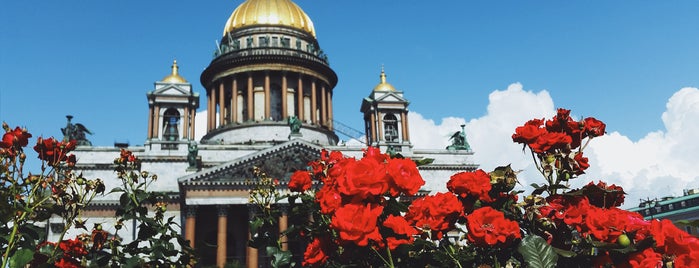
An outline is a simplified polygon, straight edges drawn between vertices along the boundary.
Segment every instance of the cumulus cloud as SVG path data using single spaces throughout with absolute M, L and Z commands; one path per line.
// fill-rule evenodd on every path
M 682 195 L 682 189 L 699 188 L 699 176 L 693 169 L 699 162 L 699 124 L 695 123 L 699 115 L 699 88 L 683 88 L 677 92 L 668 100 L 666 110 L 662 116 L 666 130 L 648 133 L 644 138 L 634 141 L 618 132 L 610 133 L 591 142 L 585 153 L 592 167 L 578 180 L 573 182 L 572 187 L 579 187 L 591 181 L 601 180 L 623 186 L 628 194 L 624 208 L 637 206 L 640 199 Z M 533 165 L 530 153 L 522 151 L 522 146 L 512 143 L 511 135 L 516 127 L 533 118 L 550 118 L 555 114 L 554 103 L 547 91 L 543 90 L 536 92 L 525 90 L 520 83 L 510 84 L 506 90 L 496 90 L 490 94 L 486 115 L 468 120 L 462 118 L 452 117 L 445 118 L 439 123 L 424 117 L 417 112 L 410 112 L 410 125 L 411 139 L 416 148 L 443 148 L 449 144 L 448 137 L 465 122 L 468 141 L 475 153 L 474 162 L 480 164 L 481 168 L 487 171 L 501 165 L 512 164 L 512 168 L 524 170 L 519 176 L 522 185 L 528 185 L 533 182 L 541 182 L 542 178 Z M 599 119 L 604 120 L 601 114 Z

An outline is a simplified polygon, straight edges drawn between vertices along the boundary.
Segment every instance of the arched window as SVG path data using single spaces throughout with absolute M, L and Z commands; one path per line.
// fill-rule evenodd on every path
M 178 126 L 180 118 L 180 113 L 176 110 L 178 109 L 170 108 L 165 111 L 163 119 L 163 139 L 166 141 L 175 141 L 179 139 L 179 133 Z
M 397 142 L 399 137 L 398 136 L 398 128 L 397 119 L 394 115 L 389 113 L 385 115 L 383 119 L 384 125 L 384 135 L 386 142 Z

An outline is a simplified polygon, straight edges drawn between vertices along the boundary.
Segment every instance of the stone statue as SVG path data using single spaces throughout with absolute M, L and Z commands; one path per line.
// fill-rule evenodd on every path
M 79 123 L 73 125 L 71 121 L 73 117 L 72 115 L 67 115 L 67 124 L 65 128 L 60 128 L 64 136 L 63 141 L 68 142 L 66 141 L 75 140 L 77 145 L 86 146 L 92 146 L 91 142 L 86 138 L 86 134 L 94 134 L 88 130 L 85 126 Z
M 198 153 L 198 146 L 195 142 L 191 142 L 188 147 L 188 154 L 187 159 L 189 164 L 189 168 L 192 169 L 197 169 L 198 167 L 197 159 Z
M 462 130 L 460 131 L 455 132 L 450 138 L 452 142 L 452 144 L 446 147 L 447 150 L 464 150 L 471 151 L 470 145 L 469 144 L 466 139 L 465 129 L 465 125 L 461 125 Z
M 292 116 L 288 118 L 288 123 L 290 127 L 291 133 L 292 134 L 300 134 L 301 122 L 297 116 Z

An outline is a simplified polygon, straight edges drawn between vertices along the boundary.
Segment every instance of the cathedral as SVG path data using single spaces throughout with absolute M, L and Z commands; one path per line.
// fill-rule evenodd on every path
M 418 167 L 426 183 L 425 191 L 430 191 L 430 181 L 436 178 L 446 178 L 459 171 L 476 170 L 471 151 L 463 135 L 447 148 L 414 149 L 410 139 L 407 96 L 389 83 L 384 69 L 380 70 L 378 84 L 366 88 L 366 98 L 356 101 L 364 123 L 364 138 L 355 145 L 340 143 L 335 129 L 338 124 L 333 118 L 334 113 L 353 113 L 357 111 L 333 111 L 333 96 L 338 79 L 319 43 L 311 18 L 291 0 L 247 0 L 235 8 L 223 26 L 223 32 L 213 58 L 199 78 L 203 91 L 194 91 L 191 81 L 179 74 L 177 62 L 173 62 L 170 70 L 163 68 L 164 77 L 154 83 L 154 88 L 146 93 L 147 105 L 143 104 L 144 118 L 148 123 L 144 145 L 127 147 L 142 160 L 141 169 L 158 175 L 158 180 L 147 189 L 168 193 L 170 197 L 166 215 L 180 219 L 181 231 L 201 257 L 200 265 L 222 267 L 228 263 L 236 263 L 251 267 L 265 266 L 265 254 L 247 246 L 249 218 L 253 215 L 249 208 L 249 190 L 256 184 L 252 167 L 258 167 L 281 182 L 280 191 L 284 191 L 290 176 L 296 170 L 305 169 L 308 162 L 318 159 L 322 150 L 341 151 L 345 156 L 360 157 L 366 146 L 375 146 L 386 152 L 399 153 L 405 157 L 429 163 Z M 78 159 L 77 170 L 90 178 L 103 178 L 108 191 L 120 184 L 113 171 L 113 161 L 123 146 L 102 147 L 85 144 L 74 151 Z M 104 230 L 113 232 L 114 211 L 118 205 L 118 195 L 111 194 L 101 197 L 92 203 L 85 214 L 89 222 L 102 223 Z M 126 224 L 129 235 L 120 232 L 122 240 L 129 242 L 136 236 L 136 222 Z M 206 110 L 206 126 L 195 125 L 197 112 L 200 107 Z M 57 220 L 49 223 L 51 235 L 56 236 L 63 228 Z M 279 218 L 279 228 L 282 232 L 290 224 L 284 215 Z M 206 128 L 206 134 L 199 140 L 195 140 L 195 129 Z

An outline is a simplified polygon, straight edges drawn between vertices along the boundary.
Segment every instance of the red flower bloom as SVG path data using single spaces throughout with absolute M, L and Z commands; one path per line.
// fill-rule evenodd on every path
M 572 143 L 573 139 L 568 134 L 559 132 L 548 132 L 539 136 L 535 142 L 529 144 L 530 148 L 536 153 L 542 153 L 554 149 L 561 149 L 566 148 L 566 146 Z
M 350 161 L 342 161 L 337 163 L 336 166 L 343 164 L 344 174 L 335 178 L 338 186 L 338 189 L 342 194 L 350 196 L 356 196 L 362 199 L 365 199 L 370 196 L 378 196 L 384 194 L 388 189 L 388 184 L 386 172 L 383 164 L 377 162 L 375 158 L 366 157 L 359 160 L 350 159 Z
M 83 266 L 77 260 L 70 258 L 61 258 L 53 265 L 58 268 L 82 268 Z
M 623 232 L 628 222 L 628 219 L 621 209 L 615 208 L 604 209 L 591 206 L 587 211 L 587 215 L 585 221 L 587 229 L 586 233 L 590 234 L 599 240 L 604 242 L 615 243 L 617 239 Z
M 632 267 L 663 267 L 662 255 L 656 252 L 651 248 L 647 248 L 641 252 L 633 253 L 629 255 L 629 265 Z
M 584 129 L 585 135 L 592 137 L 596 137 L 604 135 L 606 126 L 603 122 L 592 117 L 588 117 L 583 120 L 584 124 Z
M 473 172 L 461 172 L 451 176 L 450 179 L 447 183 L 447 189 L 453 193 L 458 195 L 464 198 L 468 196 L 472 196 L 480 200 L 488 202 L 494 201 L 488 192 L 493 188 L 490 182 L 491 178 L 485 171 L 479 169 Z
M 302 192 L 307 190 L 311 188 L 312 182 L 311 177 L 308 171 L 302 170 L 300 170 L 293 173 L 289 182 L 288 189 L 289 187 L 290 191 L 297 192 Z
M 526 144 L 534 143 L 538 138 L 540 136 L 548 132 L 545 129 L 541 128 L 541 121 L 537 119 L 533 119 L 535 120 L 531 120 L 524 125 L 516 128 L 515 132 L 512 136 L 513 142 L 519 143 Z
M 576 153 L 573 159 L 575 160 L 575 164 L 573 168 L 573 170 L 577 176 L 578 175 L 584 174 L 584 170 L 586 170 L 590 166 L 588 162 L 588 158 L 587 157 L 583 157 L 583 153 L 581 151 L 580 153 Z
M 17 126 L 14 130 L 10 130 L 8 126 L 6 133 L 3 136 L 2 140 L 0 142 L 0 148 L 10 148 L 14 146 L 19 147 L 25 147 L 28 143 L 28 139 L 33 136 L 25 130 L 27 129 L 23 129 Z
M 390 215 L 383 223 L 384 226 L 391 229 L 397 236 L 396 237 L 390 236 L 386 238 L 389 249 L 393 250 L 400 245 L 405 244 L 409 244 L 414 240 L 414 236 L 419 232 L 415 228 L 408 223 L 405 218 L 398 216 Z
M 390 186 L 389 190 L 390 190 L 392 196 L 397 196 L 401 193 L 411 196 L 415 195 L 425 183 L 420 174 L 415 163 L 409 159 L 389 159 L 387 165 L 386 170 L 389 176 Z
M 307 247 L 304 253 L 304 259 L 302 265 L 306 267 L 308 266 L 315 267 L 320 267 L 327 261 L 328 257 L 326 251 L 330 249 L 328 248 L 330 243 L 324 239 L 322 240 L 318 238 L 314 238 L 314 239 Z
M 338 208 L 342 205 L 342 197 L 338 191 L 326 183 L 316 194 L 316 200 L 319 204 L 321 213 L 326 214 L 330 214 L 334 212 Z
M 350 203 L 338 208 L 335 212 L 331 220 L 331 227 L 338 231 L 340 238 L 344 241 L 353 243 L 359 246 L 367 246 L 370 239 L 379 243 L 382 239 L 377 226 L 377 221 L 383 210 L 383 207 L 373 204 L 364 204 Z
M 623 190 L 623 188 L 614 184 L 608 186 L 605 182 L 600 181 L 595 185 L 592 181 L 582 188 L 583 194 L 588 197 L 591 204 L 600 207 L 607 208 L 614 207 L 618 207 L 622 205 L 624 201 L 626 193 Z
M 466 216 L 468 232 L 467 236 L 468 240 L 477 245 L 483 247 L 495 246 L 497 247 L 507 245 L 515 239 L 521 238 L 518 222 L 514 221 L 505 218 L 503 213 L 490 207 L 483 207 L 473 211 L 472 213 Z
M 37 140 L 37 144 L 34 146 L 34 150 L 38 153 L 38 158 L 47 162 L 48 165 L 53 166 L 57 165 L 62 161 L 66 161 L 70 159 L 68 153 L 76 148 L 76 141 L 72 140 L 68 142 L 59 142 L 52 137 L 47 139 L 42 139 L 41 137 Z M 75 164 L 74 157 L 69 160 L 73 164 Z
M 441 239 L 442 232 L 451 229 L 458 218 L 463 216 L 464 210 L 463 206 L 456 196 L 450 193 L 438 193 L 433 196 L 428 196 L 416 200 L 411 204 L 405 217 L 410 224 L 419 228 L 431 231 Z

